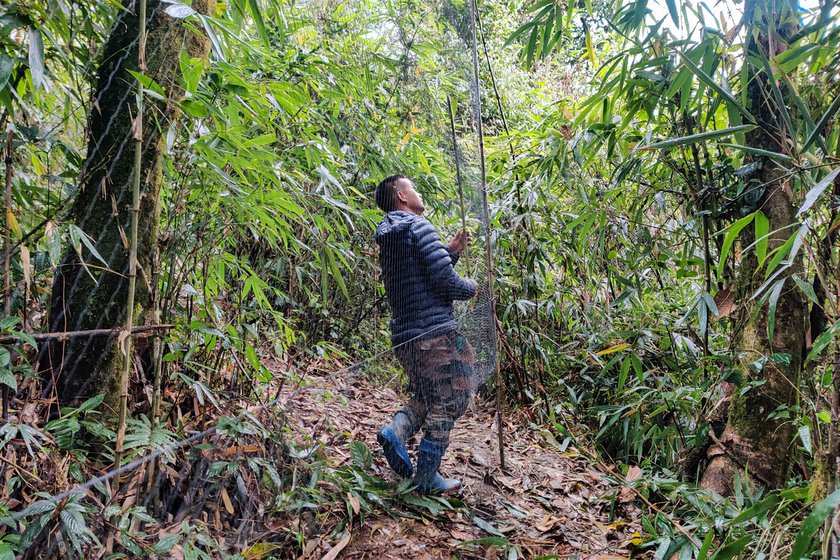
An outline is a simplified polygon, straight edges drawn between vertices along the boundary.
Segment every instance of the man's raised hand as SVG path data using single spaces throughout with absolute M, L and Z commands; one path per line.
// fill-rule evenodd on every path
M 450 251 L 456 254 L 461 254 L 465 248 L 471 244 L 472 240 L 472 234 L 468 231 L 460 230 L 455 235 L 450 242 L 448 247 Z

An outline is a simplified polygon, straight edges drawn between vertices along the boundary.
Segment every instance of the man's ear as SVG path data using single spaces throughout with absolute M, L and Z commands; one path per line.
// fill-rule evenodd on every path
M 399 188 L 398 188 L 394 190 L 398 201 L 399 200 L 403 204 L 407 202 L 407 198 L 403 190 Z

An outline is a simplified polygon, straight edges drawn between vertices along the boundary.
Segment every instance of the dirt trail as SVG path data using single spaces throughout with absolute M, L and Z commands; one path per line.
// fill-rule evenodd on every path
M 507 473 L 503 473 L 498 465 L 497 434 L 492 410 L 486 402 L 477 401 L 455 426 L 450 447 L 440 471 L 446 476 L 460 477 L 464 486 L 458 496 L 465 506 L 442 514 L 436 519 L 397 518 L 384 514 L 370 515 L 352 527 L 350 539 L 335 557 L 344 559 L 413 560 L 460 558 L 536 558 L 542 556 L 599 560 L 616 560 L 629 557 L 638 523 L 628 518 L 637 517 L 627 491 L 613 486 L 571 447 L 562 453 L 555 439 L 529 422 L 525 412 L 505 422 Z M 304 379 L 305 390 L 288 391 L 289 426 L 303 444 L 308 436 L 319 440 L 336 466 L 350 461 L 350 440 L 362 440 L 374 453 L 373 475 L 393 481 L 398 480 L 388 467 L 374 438 L 377 431 L 400 408 L 405 396 L 391 388 L 376 385 L 360 372 L 329 378 L 310 376 Z M 495 541 L 466 546 L 461 543 L 495 536 Z M 414 458 L 417 437 L 407 445 Z M 505 550 L 500 535 L 512 546 Z M 518 554 L 509 553 L 514 545 Z

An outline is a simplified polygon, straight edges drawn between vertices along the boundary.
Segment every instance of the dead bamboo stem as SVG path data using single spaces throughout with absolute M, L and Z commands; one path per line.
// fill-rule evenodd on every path
M 37 342 L 57 340 L 58 341 L 64 341 L 73 338 L 119 335 L 127 329 L 121 328 L 113 328 L 109 329 L 96 329 L 60 332 L 27 334 L 26 336 L 5 335 L 0 338 L 0 344 L 10 344 L 14 343 L 25 342 L 30 339 Z M 156 331 L 171 329 L 176 326 L 172 324 L 161 324 L 159 325 L 145 325 L 135 326 L 130 329 L 130 333 L 135 337 L 152 336 Z

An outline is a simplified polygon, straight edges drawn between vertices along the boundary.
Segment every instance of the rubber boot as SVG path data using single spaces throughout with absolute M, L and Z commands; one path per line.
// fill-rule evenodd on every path
M 377 435 L 377 441 L 381 445 L 385 457 L 392 470 L 399 476 L 403 478 L 408 478 L 414 475 L 414 470 L 411 461 L 404 444 L 411 428 L 411 424 L 410 420 L 406 414 L 401 411 L 396 413 L 391 423 L 380 430 Z
M 441 494 L 459 489 L 462 485 L 459 479 L 445 479 L 438 472 L 443 455 L 446 449 L 444 444 L 423 438 L 420 442 L 416 473 L 414 477 L 415 489 L 418 493 L 425 495 L 430 494 Z

